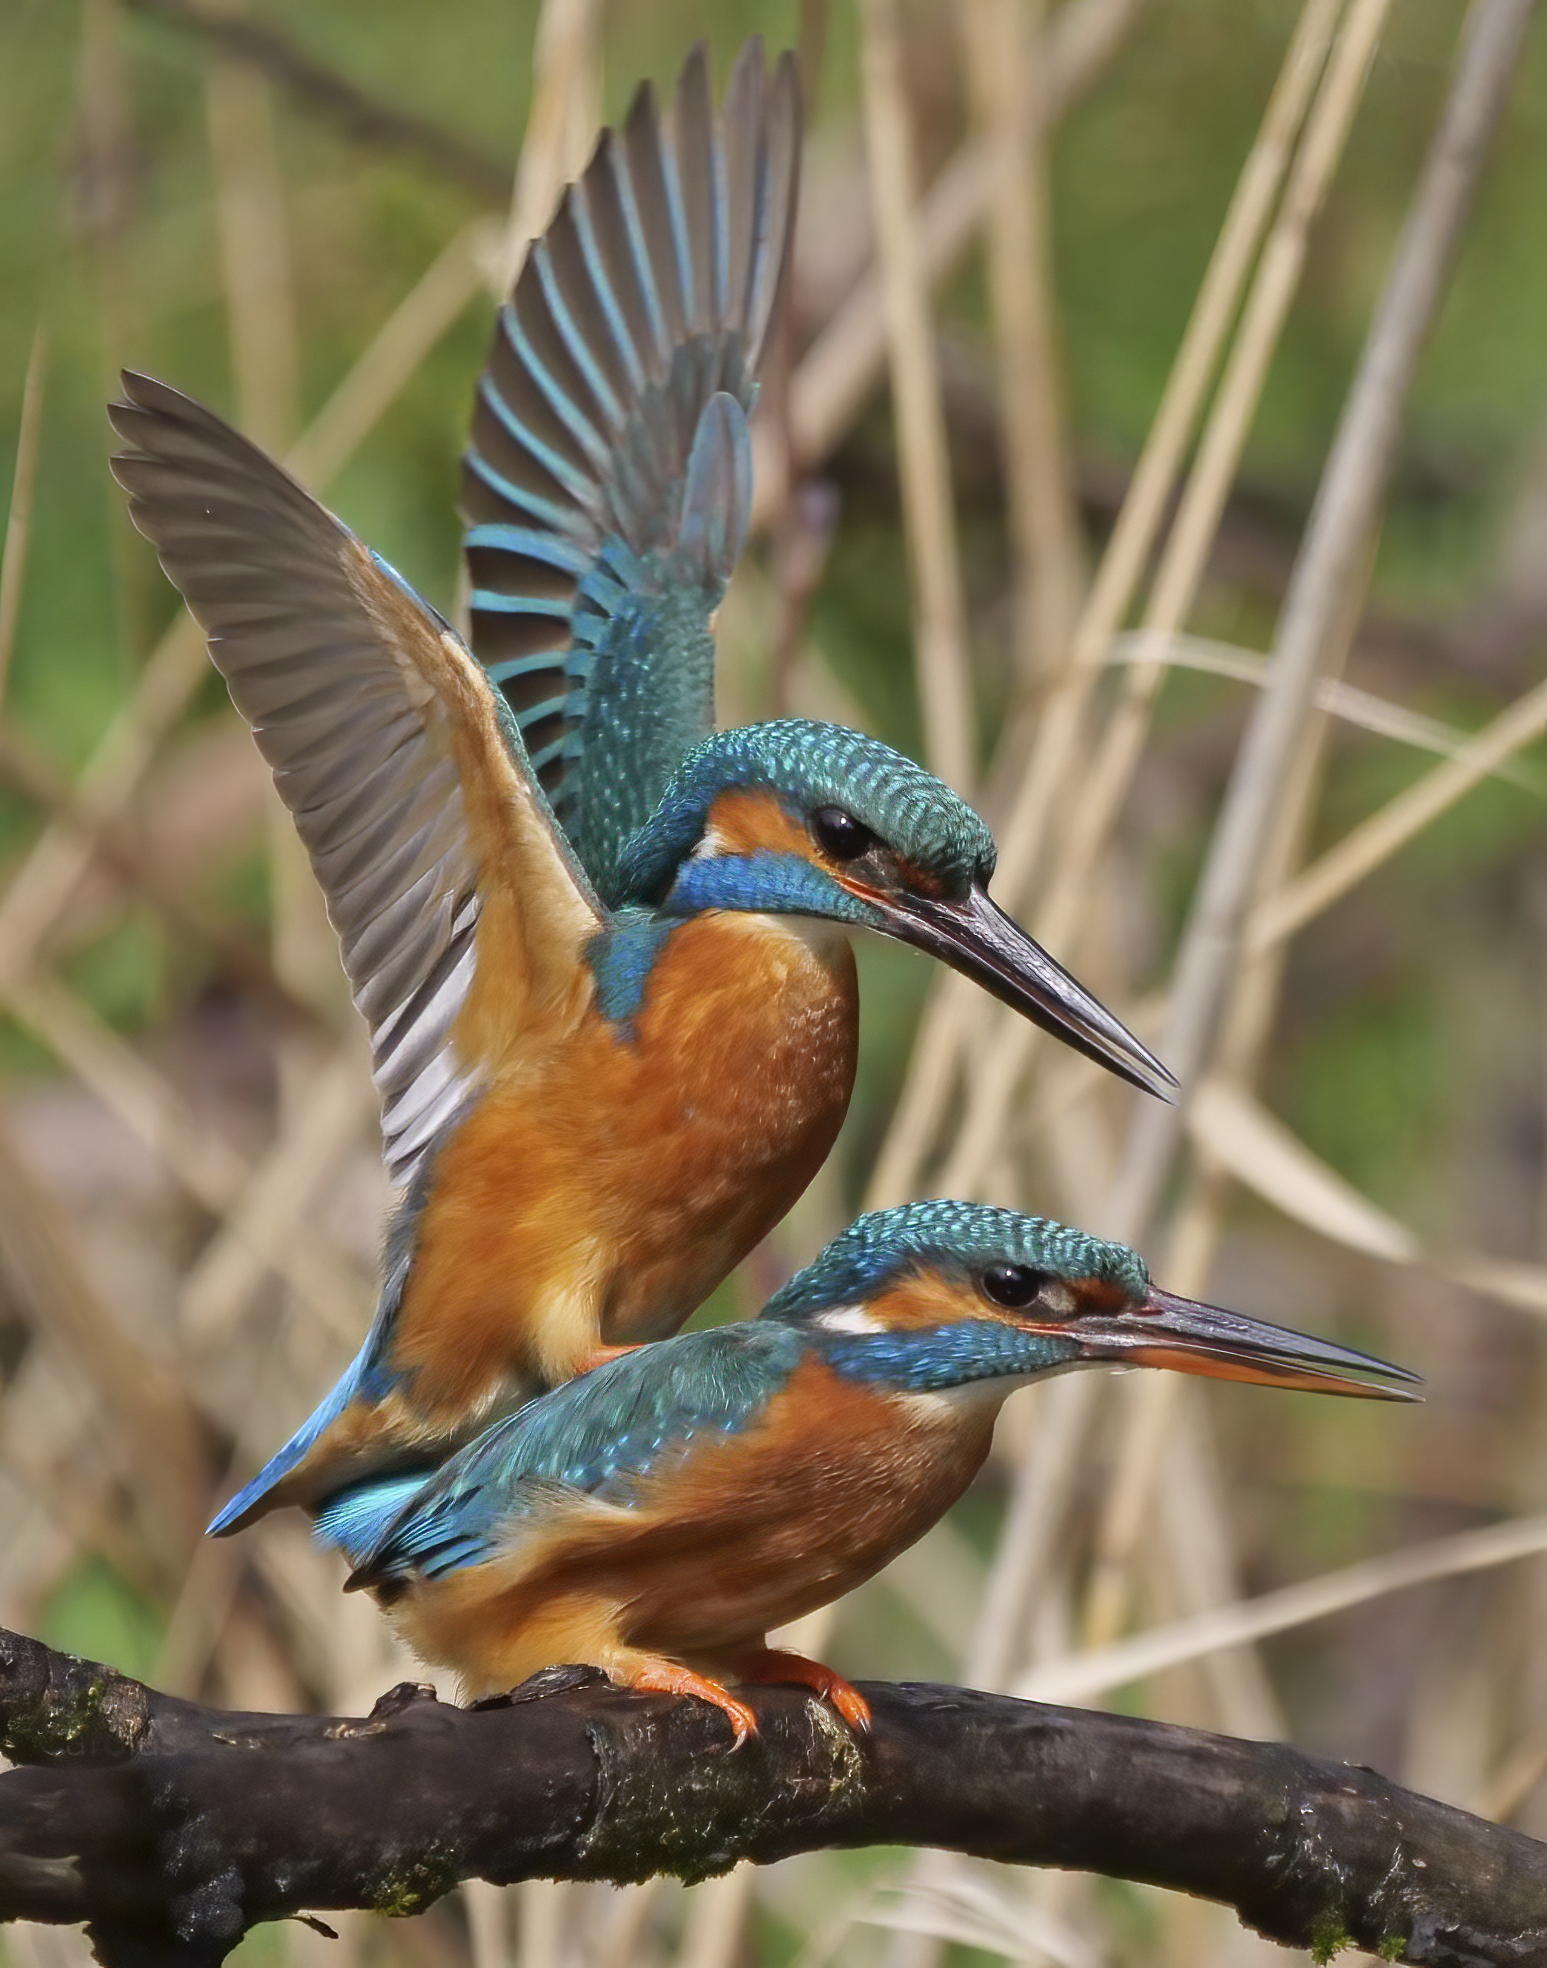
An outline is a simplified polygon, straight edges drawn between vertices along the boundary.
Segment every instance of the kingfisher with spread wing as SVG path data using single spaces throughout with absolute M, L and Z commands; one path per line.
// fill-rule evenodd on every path
M 1163 1093 L 1166 1070 L 988 898 L 995 846 L 981 820 L 941 782 L 858 732 L 795 719 L 714 732 L 711 621 L 740 551 L 751 497 L 747 418 L 792 224 L 799 117 L 792 63 L 766 78 L 756 43 L 739 60 L 720 127 L 701 55 L 688 62 L 667 121 L 644 90 L 621 133 L 607 133 L 502 310 L 468 465 L 474 612 L 484 663 L 390 567 L 247 440 L 169 386 L 129 373 L 111 418 L 128 447 L 113 463 L 136 520 L 189 604 L 307 845 L 372 1042 L 389 1171 L 405 1191 L 388 1233 L 381 1303 L 361 1352 L 315 1415 L 211 1525 L 229 1533 L 282 1503 L 310 1507 L 363 1474 L 432 1465 L 495 1415 L 626 1346 L 672 1332 L 797 1198 L 832 1146 L 854 1083 L 858 1005 L 850 935 L 869 928 L 931 951 L 1129 1082 Z
M 983 1465 L 1002 1401 L 1019 1384 L 1085 1365 L 1122 1363 L 1351 1396 L 1408 1400 L 1414 1375 L 1358 1352 L 1160 1291 L 1135 1252 L 1054 1223 L 984 1206 L 932 1200 L 862 1217 L 767 1303 L 758 1319 L 678 1336 L 611 1361 L 493 1426 L 426 1480 L 387 1478 L 342 1491 L 321 1510 L 316 1534 L 353 1561 L 352 1586 L 370 1588 L 423 1659 L 458 1671 L 470 1696 L 506 1690 L 549 1664 L 592 1663 L 623 1685 L 696 1696 L 723 1710 L 738 1742 L 755 1730 L 755 1714 L 725 1683 L 796 1682 L 831 1700 L 853 1727 L 869 1720 L 863 1696 L 825 1665 L 767 1646 L 767 1633 L 863 1583 L 940 1518 Z

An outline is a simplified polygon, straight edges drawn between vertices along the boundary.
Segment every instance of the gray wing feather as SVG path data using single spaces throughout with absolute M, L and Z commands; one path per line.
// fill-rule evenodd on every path
M 293 815 L 326 898 L 356 1003 L 370 1026 L 388 1169 L 395 1180 L 411 1180 L 423 1152 L 462 1109 L 482 1070 L 458 1057 L 452 1034 L 474 979 L 480 872 L 442 705 L 390 628 L 388 608 L 417 610 L 425 637 L 442 642 L 451 632 L 339 523 L 263 454 L 190 398 L 148 378 L 125 374 L 126 400 L 111 407 L 112 423 L 132 448 L 113 461 L 136 520 L 208 633 L 210 650 Z M 371 582 L 379 583 L 383 612 L 375 608 Z

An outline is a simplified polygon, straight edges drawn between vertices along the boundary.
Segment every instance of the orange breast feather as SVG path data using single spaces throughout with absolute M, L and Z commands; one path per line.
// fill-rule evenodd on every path
M 738 1435 L 695 1442 L 688 1459 L 644 1483 L 632 1510 L 578 1503 L 513 1548 L 511 1558 L 458 1572 L 432 1588 L 415 1588 L 395 1611 L 408 1638 L 427 1659 L 453 1665 L 476 1686 L 502 1686 L 559 1660 L 590 1660 L 605 1667 L 622 1647 L 657 1651 L 705 1665 L 761 1641 L 767 1631 L 838 1597 L 881 1568 L 936 1521 L 980 1469 L 992 1438 L 993 1406 L 927 1409 L 916 1403 L 888 1402 L 812 1360 L 802 1366 L 759 1426 Z
M 848 945 L 816 946 L 793 920 L 713 913 L 684 923 L 666 942 L 630 1036 L 589 1009 L 571 1035 L 514 1059 L 437 1159 L 392 1359 L 416 1372 L 411 1399 L 426 1413 L 462 1415 L 518 1376 L 550 1383 L 566 1378 L 598 1343 L 629 1343 L 670 1333 L 787 1210 L 830 1150 L 853 1088 L 858 994 Z

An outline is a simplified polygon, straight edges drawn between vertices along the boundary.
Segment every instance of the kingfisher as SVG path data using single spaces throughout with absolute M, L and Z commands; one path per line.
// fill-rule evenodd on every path
M 456 1670 L 470 1698 L 505 1690 L 550 1664 L 591 1663 L 620 1685 L 698 1697 L 723 1711 L 738 1745 L 756 1729 L 754 1713 L 726 1684 L 796 1683 L 829 1700 L 853 1728 L 869 1721 L 865 1698 L 824 1664 L 766 1645 L 768 1632 L 852 1590 L 921 1536 L 961 1495 L 986 1460 L 998 1410 L 1014 1387 L 1075 1368 L 1111 1362 L 1367 1398 L 1410 1399 L 1414 1375 L 1368 1355 L 1159 1290 L 1135 1251 L 1046 1220 L 966 1202 L 925 1201 L 862 1216 L 748 1321 L 683 1334 L 621 1356 L 492 1425 L 427 1478 L 386 1478 L 347 1488 L 322 1505 L 315 1532 L 353 1563 L 349 1589 L 368 1588 L 424 1660 Z
M 1170 1074 L 988 897 L 995 845 L 979 816 L 931 774 L 864 734 L 795 718 L 714 732 L 710 620 L 740 549 L 751 491 L 743 409 L 730 391 L 700 387 L 756 355 L 782 258 L 798 116 L 790 64 L 769 85 L 754 50 L 731 85 L 735 141 L 717 136 L 701 60 L 689 66 L 668 134 L 644 94 L 621 137 L 608 135 L 518 284 L 499 333 L 525 364 L 499 385 L 523 403 L 568 363 L 623 421 L 549 430 L 542 469 L 568 490 L 521 548 L 552 577 L 506 614 L 560 634 L 572 676 L 562 760 L 544 759 L 546 722 L 509 695 L 526 671 L 497 677 L 395 571 L 258 449 L 188 396 L 133 372 L 110 416 L 128 447 L 113 462 L 135 518 L 193 612 L 307 845 L 372 1042 L 388 1172 L 402 1191 L 387 1232 L 379 1307 L 359 1354 L 313 1416 L 210 1525 L 223 1535 L 286 1503 L 307 1506 L 372 1471 L 430 1467 L 498 1414 L 627 1346 L 672 1333 L 789 1208 L 831 1149 L 854 1084 L 858 1007 L 850 936 L 869 928 L 932 952 L 1127 1081 L 1163 1095 Z M 616 348 L 593 345 L 553 299 L 562 273 L 584 266 Z

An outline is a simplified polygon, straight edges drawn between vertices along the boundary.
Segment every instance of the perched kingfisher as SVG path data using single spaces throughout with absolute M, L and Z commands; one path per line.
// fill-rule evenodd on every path
M 346 1490 L 323 1505 L 315 1528 L 354 1564 L 349 1586 L 370 1588 L 423 1659 L 455 1669 L 471 1696 L 507 1689 L 548 1664 L 593 1663 L 622 1685 L 694 1695 L 724 1710 L 738 1743 L 755 1729 L 753 1712 L 724 1682 L 796 1682 L 830 1699 L 852 1726 L 867 1723 L 866 1701 L 828 1667 L 766 1646 L 766 1632 L 850 1591 L 924 1533 L 964 1491 L 986 1458 L 998 1409 L 1016 1385 L 1087 1364 L 1122 1363 L 1362 1397 L 1409 1400 L 1407 1371 L 1333 1344 L 1170 1295 L 1154 1286 L 1136 1252 L 1048 1221 L 968 1203 L 932 1200 L 863 1216 L 767 1303 L 757 1320 L 679 1335 L 613 1360 L 492 1426 L 427 1479 L 384 1478 Z
M 525 460 L 502 458 L 530 525 L 476 528 L 469 552 L 517 555 L 528 587 L 477 610 L 539 631 L 562 653 L 505 657 L 490 673 L 397 574 L 262 453 L 187 396 L 131 373 L 111 418 L 130 448 L 113 461 L 135 518 L 196 616 L 309 850 L 372 1041 L 389 1171 L 406 1192 L 388 1232 L 379 1310 L 361 1352 L 315 1415 L 210 1526 L 224 1534 L 285 1503 L 308 1505 L 375 1469 L 427 1468 L 499 1413 L 626 1345 L 671 1333 L 789 1208 L 828 1153 L 850 1100 L 858 1003 L 849 935 L 866 927 L 926 948 L 1130 1082 L 1163 1093 L 1166 1070 L 988 898 L 996 850 L 984 824 L 949 788 L 885 746 L 852 731 L 795 719 L 713 733 L 710 622 L 744 535 L 750 486 L 744 409 L 786 245 L 798 120 L 790 64 L 767 85 L 755 47 L 730 85 L 731 137 L 717 136 L 701 58 L 688 65 L 669 135 L 645 92 L 620 137 L 609 134 L 529 263 L 503 316 L 483 404 Z M 553 661 L 569 680 L 552 713 L 506 699 Z M 583 326 L 561 302 L 579 268 L 593 287 Z M 564 745 L 539 742 L 558 717 Z

